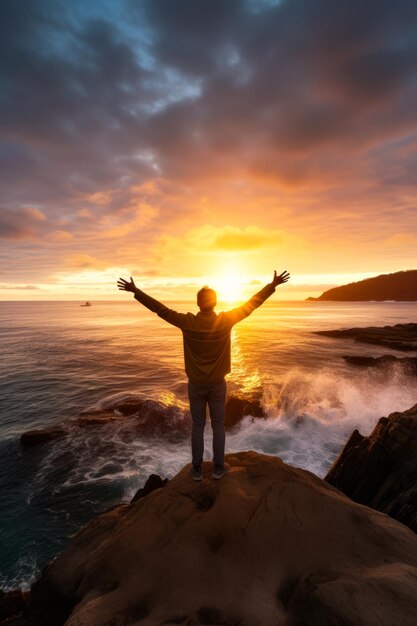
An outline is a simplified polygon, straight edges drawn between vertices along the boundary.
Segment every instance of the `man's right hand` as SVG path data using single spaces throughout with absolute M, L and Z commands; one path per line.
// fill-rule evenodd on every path
M 135 293 L 137 289 L 133 280 L 131 276 L 130 278 L 130 282 L 125 280 L 126 279 L 120 278 L 117 282 L 118 287 L 120 290 L 124 290 L 126 291 Z
M 275 287 L 286 282 L 290 278 L 290 274 L 286 271 L 282 272 L 278 277 L 275 269 L 274 273 L 274 276 L 272 281 L 271 284 Z

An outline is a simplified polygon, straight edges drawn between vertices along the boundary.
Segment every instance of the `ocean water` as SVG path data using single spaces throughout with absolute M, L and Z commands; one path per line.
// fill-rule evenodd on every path
M 170 478 L 191 460 L 190 439 L 139 435 L 125 421 L 74 429 L 70 436 L 32 448 L 22 449 L 19 438 L 23 431 L 67 421 L 86 409 L 109 407 L 116 400 L 138 395 L 162 402 L 170 410 L 187 411 L 187 380 L 183 371 L 182 334 L 125 294 L 119 301 L 93 302 L 92 307 L 80 307 L 80 302 L 0 302 L 0 335 L 2 351 L 0 379 L 0 588 L 29 587 L 44 565 L 67 545 L 69 540 L 89 519 L 117 504 L 129 501 L 151 472 Z M 354 427 L 369 435 L 380 416 L 407 409 L 417 402 L 417 382 L 396 365 L 380 372 L 348 366 L 341 356 L 349 354 L 378 356 L 389 353 L 404 357 L 404 353 L 342 339 L 332 339 L 314 334 L 315 330 L 391 324 L 415 321 L 415 303 L 372 303 L 279 302 L 269 301 L 232 329 L 232 372 L 228 377 L 228 391 L 245 393 L 259 388 L 268 418 L 260 421 L 247 416 L 226 438 L 226 452 L 252 449 L 277 456 L 286 462 L 324 476 Z M 208 418 L 205 439 L 205 459 L 211 459 L 211 426 Z M 169 304 L 180 311 L 194 310 L 194 305 L 181 302 Z

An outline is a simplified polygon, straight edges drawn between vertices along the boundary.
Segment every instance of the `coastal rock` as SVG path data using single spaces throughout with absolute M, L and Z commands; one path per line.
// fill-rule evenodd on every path
M 417 357 L 408 357 L 400 358 L 393 355 L 385 355 L 377 357 L 354 355 L 344 355 L 343 358 L 348 364 L 360 367 L 366 367 L 379 368 L 384 370 L 388 367 L 396 365 L 400 365 L 404 372 L 413 375 L 417 375 Z
M 91 411 L 84 411 L 79 415 L 74 418 L 71 418 L 71 423 L 77 426 L 84 427 L 100 425 L 120 420 L 122 416 L 116 414 L 112 411 L 106 410 L 95 410 Z
M 75 429 L 101 426 L 113 422 L 121 422 L 138 435 L 149 436 L 164 436 L 173 441 L 189 436 L 191 429 L 191 417 L 189 412 L 174 404 L 168 405 L 156 400 L 139 397 L 132 397 L 114 403 L 110 408 L 85 411 L 55 426 L 27 431 L 21 435 L 21 444 L 28 447 L 37 445 L 71 433 Z M 225 409 L 225 424 L 226 430 L 230 430 L 246 416 L 261 417 L 266 417 L 259 398 L 231 395 L 227 397 Z
M 147 495 L 156 489 L 164 487 L 168 482 L 168 478 L 162 479 L 158 474 L 151 474 L 148 478 L 143 488 L 139 489 L 134 496 L 131 501 L 131 503 L 135 502 L 139 499 Z
M 28 592 L 24 592 L 20 589 L 16 589 L 9 591 L 0 590 L 0 623 L 6 622 L 10 624 L 10 620 L 17 615 L 21 614 L 26 604 L 28 596 Z
M 242 420 L 242 418 L 249 415 L 253 417 L 267 417 L 264 411 L 259 398 L 248 398 L 241 396 L 231 395 L 226 398 L 225 415 L 225 427 L 227 431 L 231 429 Z
M 359 342 L 379 345 L 397 350 L 406 351 L 417 351 L 417 323 L 405 323 L 403 324 L 397 324 L 393 326 L 353 328 L 348 329 L 315 331 L 315 334 L 337 338 L 351 338 Z
M 366 505 L 383 512 L 409 526 L 413 531 L 417 533 L 417 404 L 405 412 L 395 412 L 386 417 L 381 417 L 369 437 L 364 437 L 355 429 L 325 478 L 327 482 L 338 488 L 355 501 Z
M 22 434 L 20 438 L 21 444 L 26 447 L 29 447 L 41 444 L 66 435 L 68 431 L 65 427 L 57 426 L 52 426 L 42 429 L 35 429 L 27 431 Z
M 310 297 L 306 300 L 342 301 L 417 301 L 417 270 L 405 270 L 389 274 L 385 274 L 330 289 L 324 292 L 317 298 Z
M 417 537 L 408 528 L 385 515 L 356 503 L 311 472 L 289 466 L 276 457 L 249 451 L 224 455 L 231 470 L 219 481 L 211 480 L 211 462 L 203 462 L 203 481 L 195 483 L 189 475 L 189 463 L 161 489 L 157 489 L 132 504 L 122 505 L 91 520 L 70 542 L 66 549 L 45 568 L 39 580 L 34 583 L 26 616 L 30 626 L 109 626 L 127 624 L 146 626 L 174 625 L 305 626 L 415 626 L 417 619 Z

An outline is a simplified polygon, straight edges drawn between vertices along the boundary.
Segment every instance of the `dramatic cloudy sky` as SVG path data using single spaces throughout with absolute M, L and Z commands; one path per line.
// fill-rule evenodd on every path
M 116 290 L 116 278 L 133 276 L 138 284 L 160 299 L 189 298 L 205 281 L 218 286 L 224 275 L 241 283 L 246 295 L 270 278 L 274 269 L 291 271 L 292 279 L 280 292 L 283 298 L 295 299 L 320 293 L 324 288 L 372 275 L 417 267 L 417 4 L 416 0 L 1 0 L 0 7 L 0 227 L 1 258 L 0 293 L 2 299 L 120 298 L 128 295 Z

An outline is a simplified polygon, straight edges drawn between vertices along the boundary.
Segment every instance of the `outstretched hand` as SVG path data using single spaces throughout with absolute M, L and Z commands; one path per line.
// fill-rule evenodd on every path
M 274 276 L 272 281 L 271 284 L 275 287 L 286 282 L 287 282 L 290 277 L 290 275 L 286 270 L 283 272 L 278 276 L 277 277 L 276 269 L 274 272 Z
M 118 289 L 123 290 L 134 293 L 137 288 L 131 276 L 130 278 L 130 282 L 125 280 L 125 279 L 121 278 L 117 281 Z

